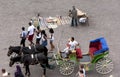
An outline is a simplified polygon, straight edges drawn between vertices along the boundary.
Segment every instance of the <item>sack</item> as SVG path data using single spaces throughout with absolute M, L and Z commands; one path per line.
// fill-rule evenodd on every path
M 81 17 L 79 20 L 80 23 L 86 23 L 87 19 L 86 17 Z

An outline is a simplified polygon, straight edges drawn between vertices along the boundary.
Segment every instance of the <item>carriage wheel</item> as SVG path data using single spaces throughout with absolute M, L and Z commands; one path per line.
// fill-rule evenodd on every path
M 64 63 L 60 65 L 60 69 L 59 70 L 62 75 L 69 75 L 73 73 L 74 69 L 74 63 L 72 62 L 64 62 Z
M 107 57 L 105 58 L 103 58 L 99 60 L 96 64 L 96 71 L 101 74 L 105 74 L 110 73 L 113 69 L 113 64 L 112 60 Z

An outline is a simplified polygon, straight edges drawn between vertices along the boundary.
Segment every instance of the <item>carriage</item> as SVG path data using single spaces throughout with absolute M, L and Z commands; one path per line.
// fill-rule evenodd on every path
M 75 68 L 75 66 L 80 64 L 84 65 L 86 71 L 88 71 L 94 69 L 93 67 L 95 67 L 96 71 L 101 74 L 106 74 L 110 73 L 113 69 L 113 63 L 111 59 L 110 59 L 108 55 L 109 53 L 109 48 L 106 41 L 104 37 L 101 37 L 94 40 L 91 40 L 89 46 L 89 52 L 85 54 L 82 54 L 80 47 L 76 47 L 76 49 L 70 54 L 68 58 L 63 58 L 60 52 L 59 45 L 58 48 L 58 52 L 53 52 L 51 55 L 49 52 L 48 56 L 49 54 L 48 58 L 47 56 L 40 53 L 35 54 L 25 54 L 28 55 L 30 58 L 31 59 L 27 58 L 25 59 L 28 60 L 32 62 L 34 61 L 34 59 L 39 61 L 37 62 L 41 62 L 45 61 L 45 63 L 43 64 L 41 64 L 45 66 L 45 70 L 46 68 L 47 67 L 49 66 L 46 66 L 45 65 L 51 64 L 50 65 L 52 66 L 48 68 L 55 68 L 53 67 L 55 66 L 59 66 L 59 70 L 62 75 L 69 75 L 73 73 Z M 19 56 L 14 56 L 14 60 L 11 56 L 10 61 L 10 66 L 11 66 L 16 62 L 21 62 L 22 56 L 20 58 L 19 53 L 21 50 L 21 47 L 20 46 L 18 47 L 13 47 L 11 48 L 10 46 L 8 53 L 10 56 L 16 49 L 17 48 L 17 52 L 14 53 L 17 53 L 18 55 Z M 47 50 L 46 48 L 42 48 L 46 50 L 42 50 L 44 51 L 48 51 Z M 13 48 L 15 48 L 15 49 L 13 52 Z M 32 58 L 33 55 L 36 56 Z M 40 49 L 41 51 L 41 48 L 39 45 Z M 26 57 L 25 55 L 24 57 Z M 18 51 L 19 49 L 19 52 Z M 45 55 L 45 52 L 44 53 Z
M 106 74 L 110 73 L 113 69 L 113 64 L 112 60 L 108 57 L 109 51 L 109 50 L 108 46 L 104 37 L 101 37 L 94 40 L 91 40 L 90 43 L 89 48 L 89 52 L 85 54 L 82 54 L 81 50 L 79 49 L 81 48 L 76 48 L 76 53 L 75 51 L 71 54 L 69 55 L 69 59 L 66 59 L 62 58 L 60 53 L 59 52 L 57 53 L 53 53 L 53 58 L 48 61 L 52 63 L 53 61 L 59 66 L 59 70 L 62 75 L 69 75 L 73 73 L 75 65 L 77 64 L 81 64 L 85 66 L 85 70 L 87 71 L 92 70 L 95 65 L 95 67 L 97 72 L 101 74 Z

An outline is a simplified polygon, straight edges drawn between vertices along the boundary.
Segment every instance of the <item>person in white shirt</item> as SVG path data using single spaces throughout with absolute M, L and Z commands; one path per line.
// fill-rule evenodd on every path
M 75 50 L 76 46 L 80 45 L 79 44 L 78 42 L 74 40 L 74 37 L 71 37 L 71 42 L 70 40 L 69 45 L 70 45 L 69 50 L 73 51 L 71 50 Z
M 83 73 L 83 70 L 79 70 L 76 75 L 76 77 L 85 77 Z
M 86 72 L 84 66 L 85 65 L 80 65 L 79 69 L 83 71 L 83 73 L 84 77 L 86 77 Z
M 50 51 L 54 51 L 53 50 L 55 47 L 53 43 L 54 39 L 54 31 L 51 27 L 49 30 L 50 36 L 49 40 L 50 38 L 50 44 L 51 48 Z
M 2 77 L 10 77 L 10 73 L 9 73 L 4 69 L 0 70 L 2 71 Z
M 79 43 L 78 42 L 74 40 L 74 37 L 70 37 L 72 38 L 68 41 L 67 47 L 62 51 L 61 51 L 63 54 L 62 53 L 63 57 L 67 58 L 65 57 L 68 57 L 71 52 L 77 48 L 75 47 L 79 45 Z
M 36 44 L 40 44 L 41 36 L 41 31 L 42 31 L 39 26 L 37 26 L 36 35 Z
M 33 26 L 31 22 L 29 22 L 28 33 L 27 32 L 28 37 L 28 41 L 30 41 L 30 45 L 34 44 L 33 41 L 33 40 L 35 29 L 34 24 Z

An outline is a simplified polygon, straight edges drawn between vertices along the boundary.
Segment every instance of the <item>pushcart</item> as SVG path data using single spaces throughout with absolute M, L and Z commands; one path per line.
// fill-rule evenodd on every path
M 87 13 L 84 12 L 79 9 L 75 9 L 77 10 L 77 15 L 79 24 L 85 25 L 83 24 L 85 24 L 89 26 L 89 22 L 88 18 Z

